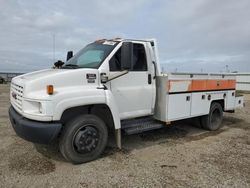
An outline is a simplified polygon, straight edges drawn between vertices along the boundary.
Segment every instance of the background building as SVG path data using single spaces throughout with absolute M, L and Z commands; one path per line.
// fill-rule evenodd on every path
M 250 91 L 250 72 L 245 72 L 247 73 L 237 73 L 236 80 L 237 84 L 236 85 L 236 89 L 239 90 Z
M 0 78 L 3 78 L 5 81 L 10 82 L 13 77 L 23 74 L 24 73 L 19 73 L 5 72 L 0 72 Z

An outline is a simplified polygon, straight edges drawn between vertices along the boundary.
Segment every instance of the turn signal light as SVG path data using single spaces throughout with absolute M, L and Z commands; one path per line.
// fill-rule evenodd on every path
M 52 95 L 54 92 L 54 90 L 53 85 L 47 85 L 47 93 L 48 95 Z

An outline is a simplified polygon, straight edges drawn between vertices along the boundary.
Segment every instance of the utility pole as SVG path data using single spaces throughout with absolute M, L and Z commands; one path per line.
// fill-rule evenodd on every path
M 162 69 L 163 74 L 165 72 L 165 68 L 163 64 Z
M 229 73 L 230 71 L 229 72 L 229 67 L 230 66 L 226 65 L 226 72 Z
M 53 40 L 53 62 L 55 62 L 55 33 L 52 34 Z

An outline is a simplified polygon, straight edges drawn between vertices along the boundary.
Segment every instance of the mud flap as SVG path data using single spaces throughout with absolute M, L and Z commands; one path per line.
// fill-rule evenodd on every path
M 116 144 L 119 149 L 123 148 L 122 147 L 121 144 L 121 129 L 117 129 L 115 130 Z

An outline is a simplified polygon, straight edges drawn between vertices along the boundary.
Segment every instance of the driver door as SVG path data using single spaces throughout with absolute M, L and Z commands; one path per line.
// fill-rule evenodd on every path
M 116 103 L 118 107 L 121 119 L 126 119 L 136 117 L 151 115 L 153 106 L 153 90 L 152 77 L 148 67 L 149 67 L 147 59 L 146 52 L 144 44 L 140 43 L 133 43 L 133 57 L 132 66 L 128 73 L 111 81 L 111 89 Z M 109 63 L 110 70 L 110 74 L 117 73 L 121 71 L 121 47 L 114 55 L 111 59 Z

